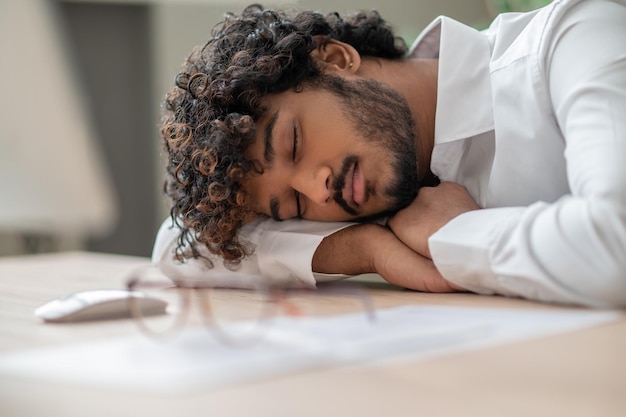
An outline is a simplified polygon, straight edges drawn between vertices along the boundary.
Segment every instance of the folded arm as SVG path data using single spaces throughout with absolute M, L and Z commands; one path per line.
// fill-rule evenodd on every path
M 391 230 L 377 224 L 364 224 L 352 226 L 337 232 L 325 238 L 318 247 L 313 257 L 312 266 L 314 271 L 326 273 L 339 273 L 351 275 L 371 272 L 380 274 L 384 279 L 393 284 L 416 290 L 430 292 L 443 292 L 462 291 L 462 288 L 446 281 L 437 270 L 431 260 L 419 254 L 401 242 Z

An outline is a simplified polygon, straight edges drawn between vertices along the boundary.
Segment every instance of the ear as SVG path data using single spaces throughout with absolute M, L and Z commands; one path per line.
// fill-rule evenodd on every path
M 315 36 L 314 38 L 318 46 L 309 54 L 314 58 L 322 62 L 322 66 L 328 71 L 332 71 L 355 74 L 359 69 L 361 62 L 360 55 L 354 47 L 346 43 L 322 36 Z

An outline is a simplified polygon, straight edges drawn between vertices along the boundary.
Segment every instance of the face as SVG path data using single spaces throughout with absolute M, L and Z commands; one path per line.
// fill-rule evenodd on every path
M 264 172 L 260 174 L 251 174 L 243 185 L 253 201 L 255 211 L 280 220 L 296 217 L 322 221 L 339 221 L 363 219 L 395 211 L 409 204 L 417 193 L 418 187 L 413 120 L 404 100 L 394 90 L 372 81 L 349 81 L 334 76 L 298 91 L 292 91 L 266 96 L 267 110 L 258 122 L 255 140 L 248 150 L 247 157 L 260 163 Z

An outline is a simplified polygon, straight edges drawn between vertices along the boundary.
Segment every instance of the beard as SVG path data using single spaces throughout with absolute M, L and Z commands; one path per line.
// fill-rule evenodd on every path
M 384 211 L 358 220 L 372 220 L 392 214 L 409 205 L 415 198 L 421 185 L 418 176 L 415 122 L 407 102 L 399 93 L 386 85 L 377 81 L 363 79 L 351 80 L 329 75 L 322 75 L 311 83 L 314 87 L 325 89 L 340 99 L 344 108 L 343 113 L 351 122 L 354 128 L 366 141 L 385 150 L 391 160 L 391 179 L 383 190 L 383 194 L 390 203 Z M 341 199 L 341 192 L 335 192 L 335 201 L 349 214 L 354 215 L 354 211 Z

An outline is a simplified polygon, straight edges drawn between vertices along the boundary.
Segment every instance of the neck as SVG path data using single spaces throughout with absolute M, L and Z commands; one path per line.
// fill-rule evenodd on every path
M 437 96 L 438 59 L 417 59 L 389 60 L 374 58 L 364 58 L 359 71 L 360 75 L 385 83 L 401 94 L 407 101 L 415 122 L 415 130 L 419 175 L 420 180 L 426 185 L 430 185 L 434 178 L 430 170 L 430 163 L 434 142 L 434 133 Z

